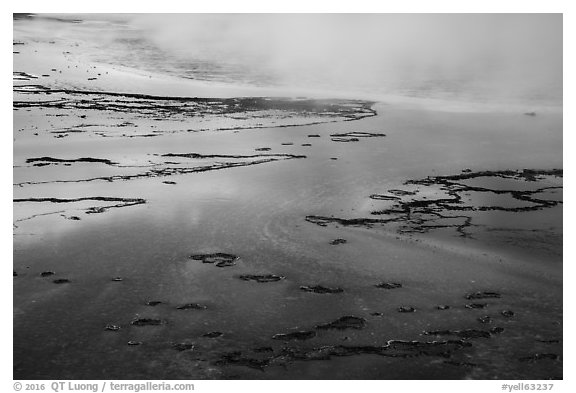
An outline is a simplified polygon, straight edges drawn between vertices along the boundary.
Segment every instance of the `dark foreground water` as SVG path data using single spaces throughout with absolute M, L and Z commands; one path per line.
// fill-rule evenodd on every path
M 357 101 L 229 100 L 185 100 L 95 92 L 101 85 L 74 91 L 56 78 L 75 78 L 74 65 L 83 64 L 89 77 L 104 79 L 84 63 L 55 57 L 56 71 L 45 61 L 31 61 L 38 55 L 75 51 L 67 38 L 61 42 L 36 42 L 25 35 L 15 49 L 15 71 L 35 74 L 16 74 L 14 103 L 14 379 L 201 379 L 205 378 L 298 379 L 537 379 L 562 378 L 562 115 L 557 111 L 539 111 L 535 116 L 513 111 L 433 110 L 425 107 Z

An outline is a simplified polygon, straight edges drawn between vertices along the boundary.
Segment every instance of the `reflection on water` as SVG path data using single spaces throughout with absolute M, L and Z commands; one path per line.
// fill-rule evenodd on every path
M 165 379 L 248 378 L 517 379 L 562 378 L 562 195 L 561 184 L 562 115 L 555 111 L 526 116 L 522 112 L 445 112 L 400 105 L 384 105 L 361 101 L 338 101 L 337 110 L 327 101 L 250 99 L 192 99 L 183 106 L 202 104 L 203 110 L 183 113 L 182 99 L 115 94 L 114 90 L 91 92 L 49 91 L 47 87 L 81 74 L 83 80 L 103 71 L 77 63 L 75 57 L 181 75 L 192 72 L 195 78 L 260 84 L 280 83 L 260 68 L 242 68 L 243 62 L 228 64 L 218 56 L 191 62 L 151 39 L 137 20 L 91 18 L 77 23 L 36 19 L 15 22 L 17 37 L 14 126 L 14 376 L 18 379 Z M 469 94 L 459 77 L 438 78 L 431 74 L 416 83 L 416 94 L 436 96 Z M 413 232 L 376 218 L 387 208 L 414 228 L 433 216 L 439 225 Z M 31 74 L 26 58 L 42 71 L 44 53 L 52 54 L 59 67 L 42 77 Z M 448 223 L 457 215 L 470 224 L 465 236 Z M 215 254 L 238 256 L 224 264 L 196 256 Z M 342 289 L 334 291 L 309 291 L 313 287 Z M 47 26 L 55 40 L 46 42 Z M 207 130 L 194 129 L 212 120 Z M 221 126 L 221 117 L 234 126 Z M 262 110 L 275 103 L 275 111 Z M 237 127 L 246 119 L 250 126 Z
M 522 261 L 524 244 L 542 240 L 539 221 L 523 221 L 518 213 L 505 219 L 515 230 L 464 242 L 469 247 L 463 254 L 456 248 L 436 249 L 409 237 L 399 237 L 391 227 L 363 229 L 319 227 L 303 220 L 308 214 L 365 217 L 382 202 L 369 197 L 376 192 L 405 188 L 403 181 L 437 173 L 458 174 L 463 168 L 490 169 L 531 166 L 552 167 L 560 164 L 555 155 L 511 157 L 507 145 L 497 138 L 482 146 L 485 134 L 471 130 L 458 146 L 459 118 L 481 130 L 495 115 L 476 115 L 483 121 L 472 121 L 468 115 L 443 114 L 430 119 L 420 111 L 401 111 L 353 122 L 355 131 L 386 131 L 387 136 L 353 143 L 332 142 L 329 134 L 351 130 L 347 123 L 212 134 L 170 135 L 170 143 L 215 149 L 221 154 L 237 153 L 240 145 L 246 154 L 259 146 L 270 146 L 273 152 L 305 153 L 309 158 L 170 177 L 177 184 L 163 184 L 161 179 L 138 179 L 116 182 L 73 184 L 71 188 L 35 185 L 47 195 L 52 191 L 123 195 L 129 193 L 146 199 L 148 203 L 98 215 L 81 215 L 81 220 L 38 218 L 18 230 L 35 236 L 15 236 L 15 302 L 15 324 L 15 373 L 38 379 L 57 374 L 63 377 L 172 378 L 330 378 L 335 372 L 351 378 L 475 378 L 523 376 L 528 369 L 531 377 L 556 375 L 556 361 L 525 363 L 516 360 L 533 353 L 560 351 L 558 345 L 534 341 L 535 336 L 547 341 L 560 336 L 561 305 L 556 290 L 549 290 L 561 277 L 539 259 L 545 248 Z M 301 361 L 282 351 L 287 344 L 271 338 L 276 334 L 312 329 L 347 314 L 367 319 L 365 329 L 321 332 L 312 339 L 287 345 L 311 356 L 313 348 L 338 345 L 382 346 L 389 340 L 423 340 L 422 330 L 484 328 L 475 319 L 491 314 L 494 326 L 506 329 L 500 336 L 474 340 L 472 350 L 456 351 L 451 357 L 452 364 L 434 361 L 434 357 L 393 358 L 372 355 L 332 356 L 330 361 Z M 530 127 L 521 115 L 506 115 L 496 120 L 509 123 L 509 139 L 520 133 L 523 151 L 539 140 L 539 126 Z M 466 310 L 463 294 L 485 288 L 503 293 L 502 299 L 489 300 L 488 310 Z M 222 268 L 189 258 L 193 255 L 218 252 L 232 253 L 240 257 L 234 266 Z M 452 149 L 446 150 L 443 144 L 417 144 L 432 131 L 452 135 Z M 258 283 L 237 279 L 242 274 L 273 274 L 287 277 L 280 282 Z M 344 293 L 318 295 L 300 290 L 302 284 L 344 288 Z M 511 241 L 518 242 L 512 257 L 502 266 L 497 244 L 508 247 Z M 132 326 L 133 318 L 158 318 L 167 322 L 159 326 Z M 49 269 L 71 282 L 59 286 L 39 274 Z M 561 233 L 561 218 L 546 212 L 542 217 Z M 540 142 L 539 151 L 558 149 L 558 138 Z M 391 290 L 375 288 L 381 281 L 400 282 L 403 288 Z M 206 310 L 178 310 L 179 305 L 195 302 L 206 306 Z M 410 315 L 396 312 L 399 306 L 414 306 L 418 312 Z M 194 344 L 194 351 L 176 351 L 173 344 Z M 508 320 L 498 313 L 512 308 L 517 316 Z M 426 127 L 414 127 L 415 118 L 424 116 Z M 116 332 L 103 330 L 108 323 L 122 327 Z M 223 367 L 222 356 L 237 351 L 239 357 L 228 357 Z M 346 238 L 346 244 L 330 245 L 335 238 Z M 545 253 L 548 264 L 562 258 Z M 223 332 L 217 339 L 203 336 L 209 332 Z M 487 155 L 501 159 L 486 165 Z M 447 234 L 444 238 L 456 242 L 457 234 Z M 451 305 L 447 311 L 436 310 L 437 305 Z M 108 157 L 104 151 L 93 151 L 95 156 Z M 265 372 L 255 367 L 266 361 Z M 139 346 L 126 345 L 129 341 L 142 342 Z M 146 304 L 151 301 L 163 302 L 154 307 Z M 285 146 L 280 141 L 292 141 L 295 145 Z M 154 148 L 160 151 L 164 148 L 155 141 Z M 505 342 L 515 343 L 505 351 Z M 300 146 L 312 140 L 312 147 Z M 110 354 L 95 357 L 94 352 Z M 476 366 L 457 366 L 469 362 Z

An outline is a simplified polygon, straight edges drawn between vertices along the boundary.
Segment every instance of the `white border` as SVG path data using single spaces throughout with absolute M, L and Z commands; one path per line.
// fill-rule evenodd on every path
M 2 275 L 2 299 L 12 301 L 12 280 L 9 275 L 12 258 L 12 203 L 11 199 L 12 169 L 12 117 L 10 72 L 12 44 L 8 37 L 12 37 L 12 12 L 124 13 L 135 12 L 149 13 L 216 12 L 236 13 L 263 12 L 283 13 L 287 12 L 386 13 L 511 13 L 564 13 L 564 107 L 571 108 L 574 103 L 572 92 L 574 78 L 569 71 L 576 70 L 574 62 L 574 42 L 570 37 L 576 37 L 573 1 L 535 0 L 516 1 L 486 0 L 473 2 L 458 0 L 423 0 L 378 2 L 357 0 L 353 1 L 331 1 L 293 0 L 277 3 L 261 0 L 183 2 L 166 0 L 146 3 L 122 2 L 115 0 L 101 0 L 92 2 L 70 1 L 34 1 L 3 2 L 2 7 L 3 58 L 2 67 L 3 82 L 2 109 L 3 114 L 1 167 L 3 187 L 1 207 L 3 222 L 1 238 L 4 252 Z M 339 392 L 359 390 L 387 389 L 394 391 L 418 390 L 456 392 L 492 392 L 501 391 L 501 385 L 506 381 L 295 381 L 279 383 L 275 381 L 196 381 L 196 391 L 232 391 L 239 390 L 292 392 L 296 389 L 303 391 L 326 389 Z M 564 272 L 564 332 L 569 333 L 564 335 L 564 381 L 548 381 L 555 384 L 553 392 L 567 391 L 568 386 L 575 387 L 574 378 L 570 371 L 575 369 L 573 358 L 574 341 L 571 334 L 574 330 L 574 319 L 571 301 L 575 296 L 570 282 L 574 275 L 574 252 L 571 244 L 574 232 L 570 225 L 574 217 L 573 198 L 573 161 L 570 154 L 564 154 L 565 179 L 564 216 L 565 227 L 564 258 L 566 262 Z M 2 336 L 8 344 L 2 354 L 1 381 L 2 391 L 13 391 L 12 370 L 12 317 L 6 313 L 2 322 Z M 563 144 L 567 153 L 571 153 L 573 146 L 574 119 L 569 109 L 565 115 Z

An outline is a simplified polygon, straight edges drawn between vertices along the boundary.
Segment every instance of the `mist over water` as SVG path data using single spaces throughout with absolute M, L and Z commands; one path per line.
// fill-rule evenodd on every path
M 98 55 L 105 61 L 113 61 L 135 67 L 171 73 L 190 78 L 265 86 L 284 86 L 321 89 L 372 95 L 394 95 L 492 102 L 535 102 L 551 105 L 562 105 L 562 14 L 140 14 L 106 16 L 84 15 L 88 26 L 103 28 L 96 20 L 114 21 L 114 28 L 93 36 L 108 50 Z
M 412 379 L 416 380 L 563 379 L 563 202 L 562 15 L 37 15 L 19 14 L 13 21 L 13 373 L 15 379 L 190 380 L 213 379 Z M 335 99 L 291 100 L 303 96 Z

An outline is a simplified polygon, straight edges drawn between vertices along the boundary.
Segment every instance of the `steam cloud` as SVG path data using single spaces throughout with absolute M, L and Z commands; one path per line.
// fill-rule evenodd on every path
M 546 97 L 562 102 L 562 14 L 136 14 L 108 16 L 125 19 L 150 41 L 181 61 L 207 61 L 221 64 L 241 66 L 256 74 L 267 75 L 276 83 L 294 86 L 315 86 L 337 90 L 380 91 L 440 90 L 457 94 L 467 90 L 485 97 Z
M 154 42 L 184 58 L 209 60 L 220 59 L 273 73 L 285 83 L 296 83 L 303 80 L 317 80 L 345 87 L 406 81 L 421 81 L 432 78 L 447 80 L 464 80 L 473 85 L 517 93 L 523 90 L 534 92 L 562 88 L 562 16 L 558 14 L 235 14 L 189 15 L 135 15 L 132 22 L 143 29 Z

